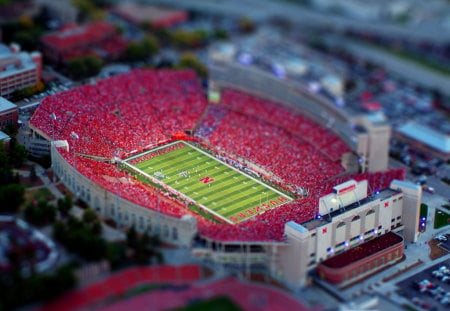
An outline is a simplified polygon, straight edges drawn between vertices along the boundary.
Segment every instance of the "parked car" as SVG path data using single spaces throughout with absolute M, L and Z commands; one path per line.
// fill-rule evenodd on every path
M 447 241 L 447 237 L 444 235 L 438 235 L 434 237 L 434 239 L 439 241 L 443 242 Z

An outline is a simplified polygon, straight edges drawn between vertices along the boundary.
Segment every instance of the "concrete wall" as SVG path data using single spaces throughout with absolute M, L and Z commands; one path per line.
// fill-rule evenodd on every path
M 135 226 L 136 230 L 141 233 L 145 232 L 158 235 L 162 241 L 181 246 L 189 247 L 197 231 L 196 220 L 194 217 L 187 215 L 180 218 L 172 217 L 151 209 L 140 206 L 108 191 L 78 172 L 63 158 L 53 144 L 51 148 L 52 166 L 55 174 L 60 178 L 63 183 L 76 197 L 80 198 L 103 217 L 112 219 L 117 223 L 120 228 Z

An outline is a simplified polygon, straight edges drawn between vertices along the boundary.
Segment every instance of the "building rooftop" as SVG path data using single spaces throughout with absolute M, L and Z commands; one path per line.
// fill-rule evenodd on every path
M 1 131 L 0 132 L 0 141 L 6 140 L 10 138 L 9 135 L 8 135 L 5 133 Z
M 81 26 L 71 24 L 66 26 L 63 30 L 52 33 L 47 35 L 42 38 L 42 41 L 46 44 L 53 46 L 59 49 L 63 49 L 67 48 L 71 46 L 77 46 L 80 44 L 88 44 L 94 41 L 103 39 L 106 36 L 104 35 L 112 32 L 116 32 L 115 26 L 109 23 L 105 22 L 96 22 Z
M 15 108 L 17 107 L 17 106 L 8 100 L 3 97 L 0 97 L 0 112 Z
M 30 53 L 24 52 L 14 52 L 6 45 L 0 43 L 0 78 L 8 75 L 12 72 L 19 70 L 29 70 L 35 67 L 37 65 L 33 61 Z
M 355 202 L 351 204 L 335 210 L 327 215 L 323 215 L 319 218 L 315 218 L 301 224 L 303 226 L 309 230 L 322 226 L 328 223 L 334 217 L 365 205 L 368 203 L 380 199 L 378 200 L 382 201 L 400 192 L 391 188 L 387 188 L 380 191 L 376 190 L 373 194 L 369 194 L 366 198 Z
M 426 125 L 421 124 L 411 121 L 397 128 L 398 132 L 408 137 L 416 140 L 434 149 L 444 153 L 450 153 L 450 136 L 436 130 Z

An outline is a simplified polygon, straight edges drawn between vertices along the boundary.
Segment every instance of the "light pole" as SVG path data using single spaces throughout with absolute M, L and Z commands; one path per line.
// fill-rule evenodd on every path
M 57 117 L 55 113 L 51 113 L 53 114 L 50 114 L 51 119 L 53 120 L 52 123 L 52 139 L 54 142 L 55 138 L 55 123 L 57 119 Z
M 74 160 L 74 184 L 75 182 L 74 188 L 76 197 L 78 198 L 78 187 L 77 178 L 77 171 L 76 166 L 77 168 L 76 162 L 75 145 L 75 141 L 79 139 L 79 135 L 73 131 L 70 134 L 71 138 L 75 139 L 74 140 L 73 152 Z

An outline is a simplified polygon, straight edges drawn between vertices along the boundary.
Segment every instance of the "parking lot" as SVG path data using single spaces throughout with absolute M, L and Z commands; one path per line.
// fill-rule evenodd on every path
M 446 261 L 439 263 L 404 280 L 395 285 L 400 289 L 400 294 L 406 297 L 411 303 L 413 305 L 420 310 L 448 310 L 450 307 L 450 259 L 447 259 Z

